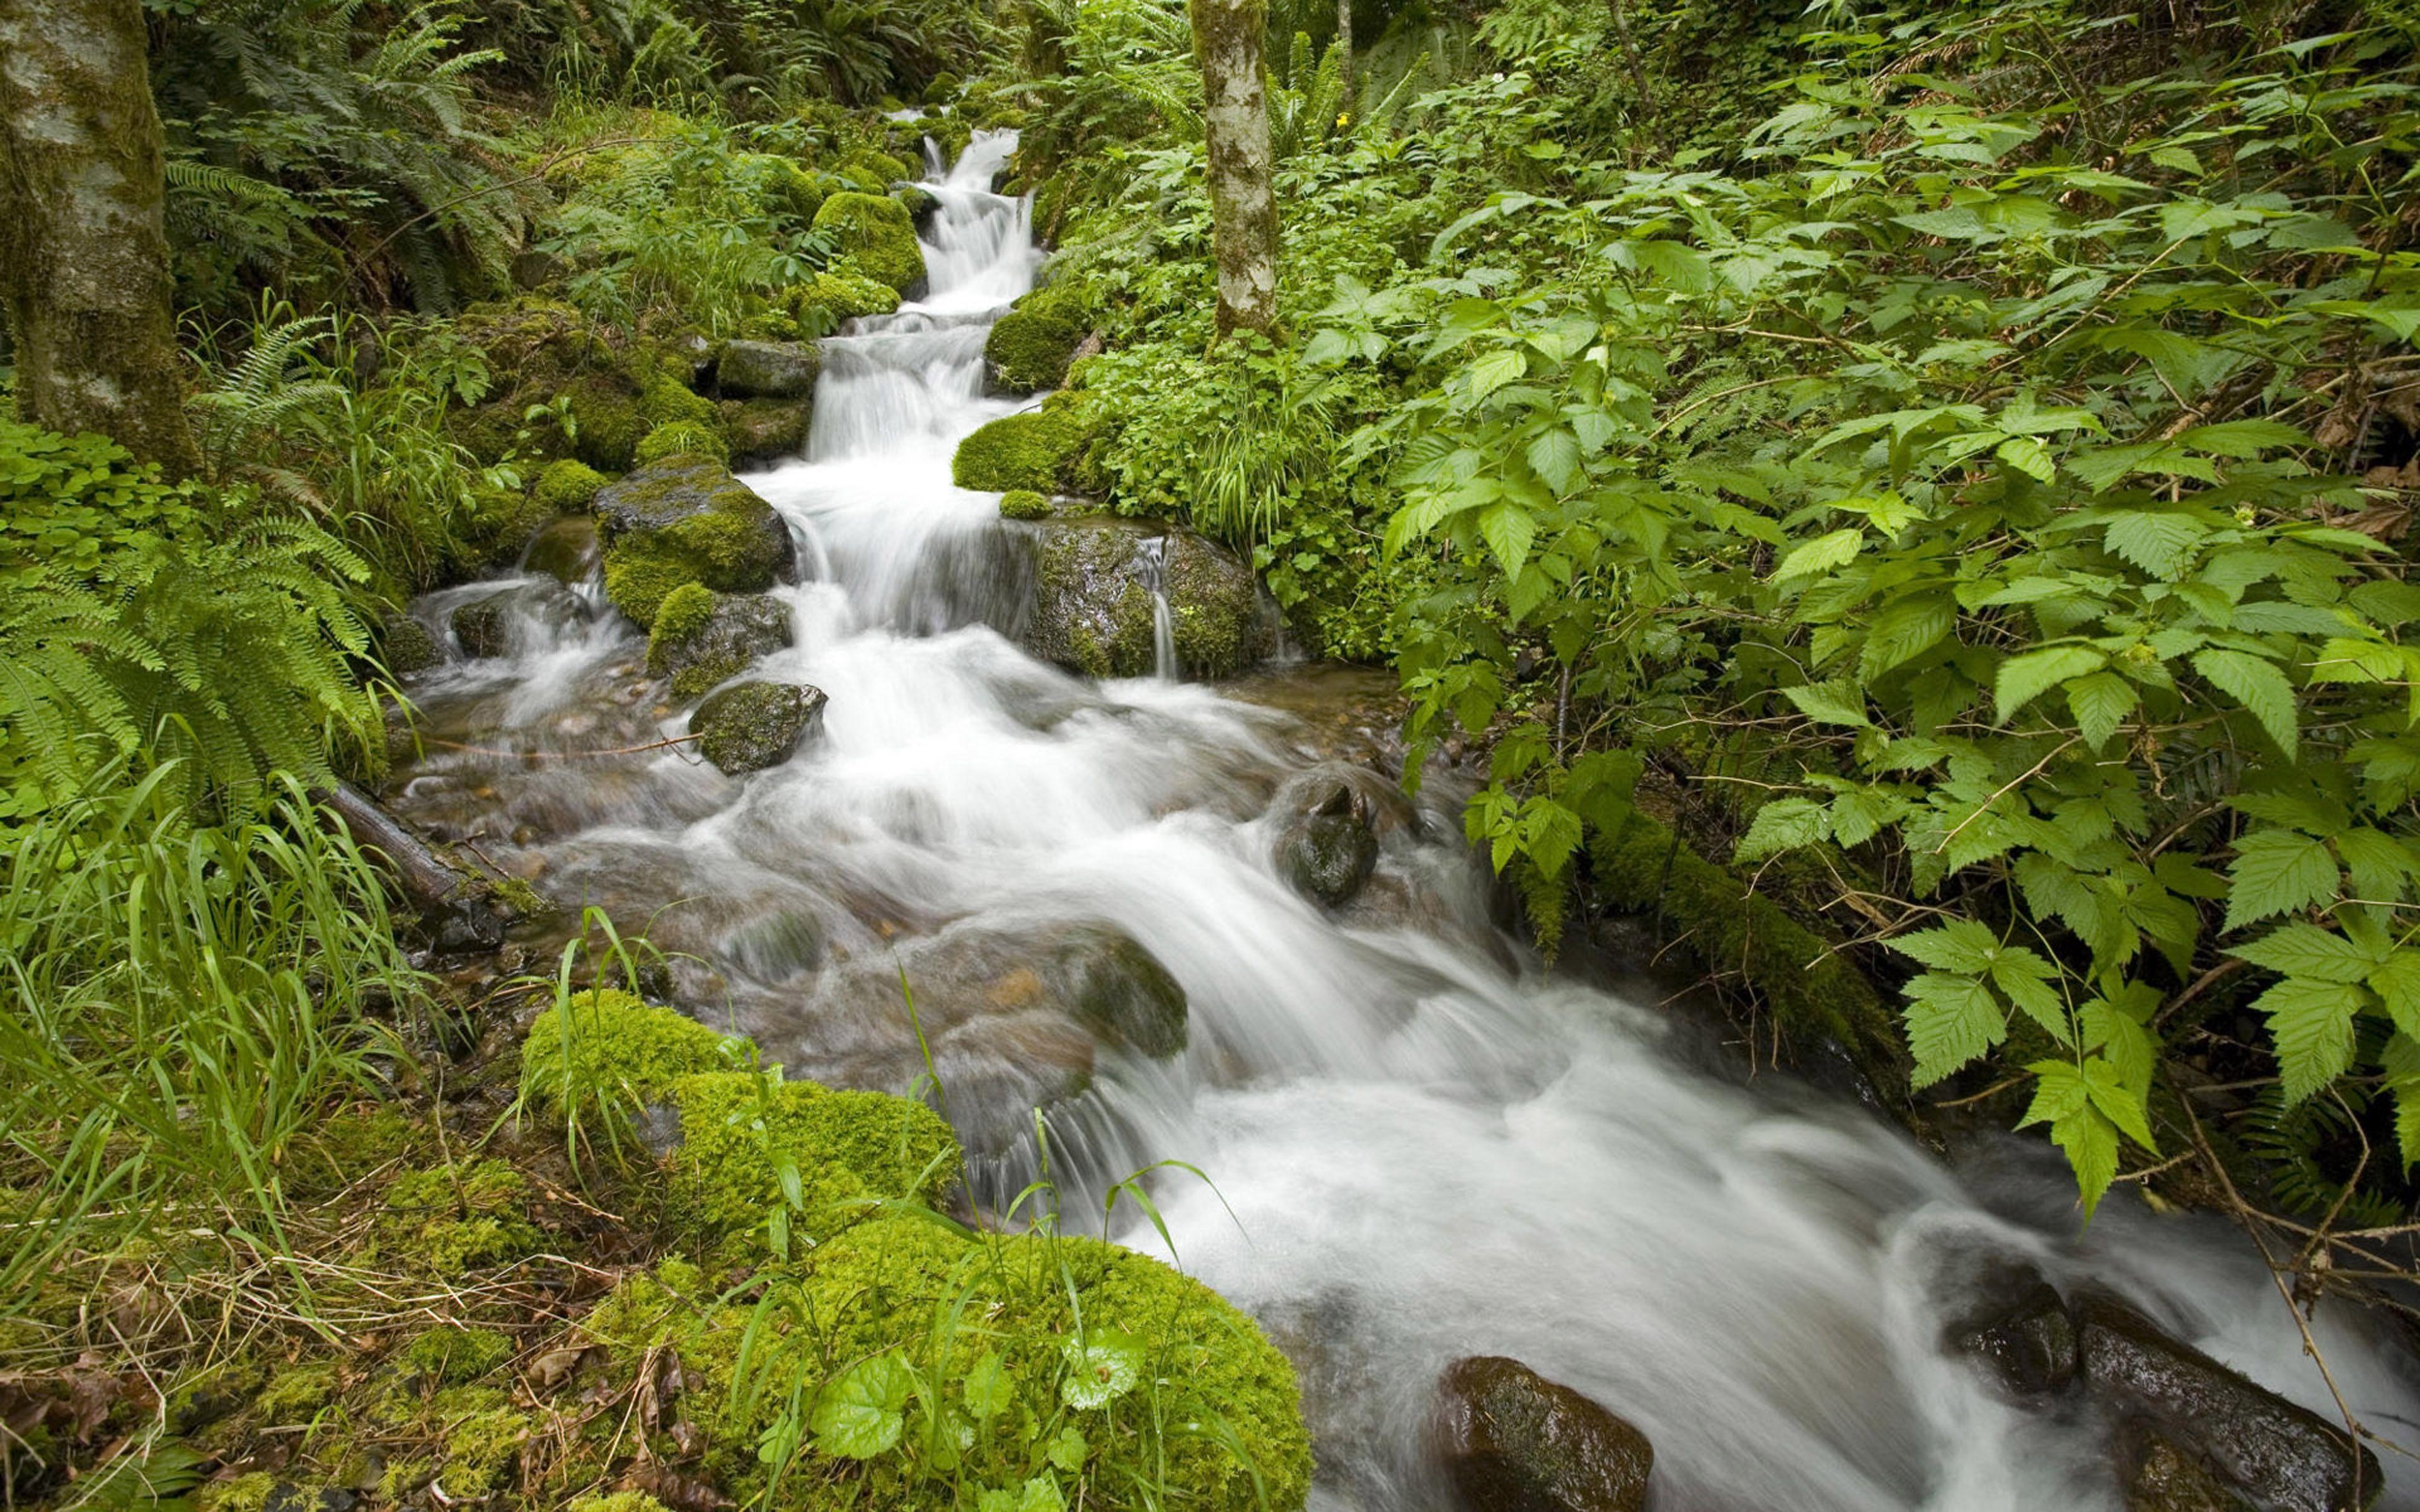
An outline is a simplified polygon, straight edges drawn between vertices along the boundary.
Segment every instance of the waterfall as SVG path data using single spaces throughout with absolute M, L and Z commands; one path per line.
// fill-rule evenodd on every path
M 1174 644 L 1172 612 L 1165 586 L 1165 558 L 1168 543 L 1166 537 L 1152 537 L 1139 544 L 1145 566 L 1145 582 L 1153 598 L 1154 617 L 1155 675 L 1162 681 L 1173 681 L 1180 675 Z
M 1449 1505 L 1420 1437 L 1438 1369 L 1465 1353 L 1513 1355 L 1637 1422 L 1655 1443 L 1658 1512 L 2116 1512 L 2105 1445 L 2089 1424 L 2007 1405 L 1939 1344 L 1978 1253 L 2024 1257 L 2059 1284 L 2114 1289 L 2198 1346 L 2330 1417 L 2335 1410 L 2258 1257 L 2218 1222 L 2156 1217 L 2121 1189 L 2080 1234 L 2065 1168 L 2040 1144 L 1991 1141 L 1954 1169 L 1849 1098 L 1818 1092 L 1712 1050 L 1644 982 L 1618 989 L 1550 974 L 1493 925 L 1487 877 L 1461 845 L 1460 794 L 1439 779 L 1388 829 L 1365 893 L 1340 915 L 1297 895 L 1274 863 L 1284 785 L 1305 768 L 1311 727 L 1269 702 L 1163 678 L 1094 684 L 1035 662 L 1003 633 L 1024 591 L 996 497 L 954 486 L 950 454 L 974 427 L 1026 404 L 985 393 L 982 347 L 991 321 L 1036 275 L 1028 206 L 991 189 L 1015 137 L 984 132 L 950 170 L 934 165 L 926 297 L 830 338 L 808 455 L 747 479 L 820 548 L 819 571 L 788 594 L 798 639 L 752 674 L 814 683 L 830 696 L 821 737 L 783 766 L 735 782 L 673 750 L 618 764 L 430 758 L 408 776 L 401 805 L 574 904 L 596 901 L 662 946 L 691 1011 L 752 1035 L 796 1076 L 904 1090 L 924 1072 L 897 989 L 909 974 L 953 1115 L 985 1162 L 985 1189 L 1013 1192 L 1033 1174 L 1032 1151 L 992 1135 L 1055 1089 L 1053 1164 L 1071 1223 L 1165 1255 L 1169 1246 L 1124 1203 L 1105 1221 L 1100 1193 L 1153 1161 L 1187 1161 L 1213 1180 L 1152 1179 L 1177 1261 L 1258 1316 L 1298 1364 L 1320 1449 L 1320 1512 L 1392 1512 Z M 1189 1041 L 1169 1060 L 1066 1041 L 1008 990 L 1020 951 L 1076 924 L 1122 930 L 1165 965 L 1189 1000 Z M 656 740 L 681 728 L 611 632 L 566 697 L 542 651 L 481 672 L 547 697 L 478 694 L 480 717 L 597 748 Z M 2331 1304 L 2313 1321 L 2336 1383 L 2367 1422 L 2391 1426 L 2420 1412 L 2392 1352 Z M 954 999 L 939 973 L 950 949 L 1001 965 Z M 1264 676 L 1307 702 L 1350 673 L 1288 668 Z

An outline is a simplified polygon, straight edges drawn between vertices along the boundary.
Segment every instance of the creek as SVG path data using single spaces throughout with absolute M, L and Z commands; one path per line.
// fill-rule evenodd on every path
M 1852 1099 L 1738 1069 L 1645 991 L 1550 974 L 1497 928 L 1445 779 L 1413 805 L 1365 776 L 1342 778 L 1378 821 L 1376 875 L 1340 911 L 1306 900 L 1273 862 L 1290 792 L 1337 752 L 1314 718 L 1365 685 L 1333 670 L 1280 667 L 1223 687 L 1160 677 L 1090 683 L 1030 657 L 1016 641 L 1031 563 L 995 497 L 953 486 L 950 456 L 961 437 L 1029 402 L 987 394 L 982 349 L 991 322 L 1039 270 L 1025 204 L 991 191 L 1015 140 L 983 133 L 954 169 L 934 172 L 925 297 L 829 338 L 806 455 L 744 478 L 789 521 L 806 580 L 783 589 L 796 638 L 749 673 L 827 692 L 822 732 L 778 768 L 733 780 L 677 748 L 606 763 L 492 756 L 639 746 L 681 733 L 685 717 L 642 671 L 640 635 L 589 597 L 581 615 L 516 623 L 508 656 L 449 662 L 411 688 L 442 747 L 400 775 L 391 801 L 574 907 L 595 903 L 672 951 L 675 995 L 699 1016 L 751 1035 L 795 1076 L 906 1091 L 932 1074 L 995 1202 L 1042 1168 L 1030 1109 L 1052 1103 L 1048 1160 L 1072 1225 L 1100 1227 L 1103 1195 L 1125 1173 L 1177 1159 L 1209 1178 L 1163 1169 L 1149 1184 L 1181 1265 L 1257 1316 L 1299 1365 L 1322 1464 L 1312 1504 L 1327 1512 L 1445 1507 L 1446 1489 L 1419 1444 L 1437 1372 L 1461 1354 L 1510 1354 L 1629 1417 L 1655 1444 L 1658 1512 L 1993 1512 L 2117 1506 L 2102 1431 L 2078 1417 L 2009 1406 L 1939 1344 L 1983 1254 L 2022 1256 L 2059 1285 L 2115 1290 L 2181 1337 L 2330 1418 L 2336 1412 L 2262 1265 L 2232 1229 L 2211 1218 L 2158 1216 L 2122 1191 L 2080 1232 L 2069 1176 L 2042 1149 L 2001 1139 L 1947 1165 Z M 1184 990 L 1184 1048 L 1157 1058 L 1073 1029 L 1029 955 L 1078 949 L 1106 930 L 1141 946 Z M 2414 1388 L 2370 1319 L 2321 1309 L 2313 1328 L 2351 1406 L 2388 1430 L 2415 1421 Z M 1106 1216 L 1113 1238 L 1168 1253 L 1130 1196 Z M 423 606 L 432 622 L 485 583 Z

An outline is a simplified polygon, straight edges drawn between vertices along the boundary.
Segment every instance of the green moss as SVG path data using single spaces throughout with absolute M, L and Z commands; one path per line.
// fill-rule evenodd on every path
M 811 225 L 814 215 L 832 190 L 829 178 L 808 172 L 791 159 L 768 155 L 752 155 L 751 160 L 764 165 L 768 184 L 764 195 L 767 208 L 799 229 Z
M 207 1483 L 194 1493 L 193 1505 L 200 1512 L 264 1512 L 268 1499 L 278 1484 L 276 1475 L 269 1472 L 255 1472 L 230 1480 Z
M 886 193 L 893 183 L 913 179 L 917 174 L 904 160 L 869 148 L 862 148 L 845 155 L 836 166 L 836 173 L 867 193 Z
M 695 582 L 723 592 L 760 592 L 771 585 L 789 560 L 789 533 L 768 503 L 709 458 L 665 458 L 609 487 L 594 502 L 602 528 L 610 532 L 604 554 L 605 584 L 611 602 L 641 625 L 651 627 L 665 597 L 683 584 Z
M 1002 517 L 1015 520 L 1034 520 L 1049 517 L 1053 512 L 1050 501 L 1044 493 L 1030 489 L 1015 489 L 1004 493 L 1000 502 L 1000 512 Z
M 814 226 L 827 235 L 852 260 L 860 272 L 905 294 L 923 282 L 926 275 L 922 251 L 908 208 L 897 201 L 883 194 L 845 193 L 833 195 L 818 211 Z
M 577 460 L 564 459 L 550 464 L 538 477 L 533 497 L 552 514 L 576 513 L 585 509 L 607 480 L 594 469 Z
M 659 1502 L 642 1492 L 628 1491 L 580 1498 L 571 1503 L 566 1512 L 668 1512 Z
M 508 1394 L 497 1389 L 470 1386 L 441 1391 L 431 1402 L 431 1414 L 441 1426 L 442 1446 L 437 1477 L 451 1498 L 479 1500 L 503 1488 L 510 1478 L 522 1444 L 530 1439 L 535 1425 L 531 1415 L 512 1408 Z
M 711 620 L 715 606 L 714 593 L 699 584 L 686 584 L 667 596 L 659 609 L 651 636 L 651 667 L 654 661 L 653 649 L 659 643 L 683 640 L 694 635 Z
M 335 1365 L 320 1362 L 295 1365 L 277 1372 L 254 1400 L 255 1411 L 265 1426 L 292 1427 L 307 1424 L 336 1397 L 338 1382 Z
M 680 421 L 658 426 L 640 441 L 634 453 L 634 462 L 641 466 L 673 456 L 700 456 L 727 465 L 729 461 L 728 445 L 717 427 L 690 421 Z
M 645 378 L 640 394 L 640 410 L 645 419 L 659 427 L 686 422 L 713 431 L 720 418 L 714 401 L 697 393 L 670 374 L 658 371 Z
M 467 507 L 452 521 L 451 530 L 463 549 L 464 564 L 477 571 L 515 562 L 532 537 L 552 518 L 554 511 L 531 496 L 516 490 L 483 486 L 473 489 Z
M 1011 414 L 977 429 L 961 443 L 953 461 L 953 478 L 961 488 L 997 492 L 1027 490 L 1047 494 L 1090 492 L 1098 480 L 1089 455 L 1100 432 L 1093 408 L 1080 395 L 1060 393 L 1038 409 Z
M 802 326 L 813 326 L 812 312 L 821 312 L 830 317 L 825 332 L 845 318 L 894 313 L 902 301 L 898 290 L 878 280 L 865 275 L 851 259 L 842 258 L 806 284 L 796 286 L 791 295 L 791 308 Z
M 510 1339 L 493 1329 L 442 1326 L 419 1335 L 401 1351 L 402 1362 L 424 1376 L 451 1385 L 470 1382 L 502 1365 L 514 1350 Z
M 628 471 L 636 446 L 650 426 L 650 418 L 642 412 L 636 389 L 620 374 L 591 377 L 575 382 L 567 391 L 575 433 L 573 443 L 578 459 L 608 473 Z
M 1027 393 L 1058 388 L 1065 379 L 1071 359 L 1086 334 L 1086 326 L 1060 301 L 1038 295 L 1029 297 L 995 324 L 985 345 L 986 363 L 993 382 L 1007 393 Z
M 827 1380 L 836 1368 L 894 1350 L 959 1381 L 982 1354 L 996 1354 L 1015 1399 L 1008 1412 L 970 1443 L 966 1469 L 978 1483 L 1015 1482 L 1032 1468 L 1026 1458 L 1049 1423 L 1076 1423 L 1088 1445 L 1081 1472 L 1109 1484 L 1107 1455 L 1130 1467 L 1148 1458 L 1174 1504 L 1223 1512 L 1292 1512 L 1305 1502 L 1311 1461 L 1293 1369 L 1249 1321 L 1203 1286 L 1147 1257 L 1093 1239 L 967 1233 L 917 1214 L 876 1216 L 818 1245 L 791 1266 L 761 1272 L 767 1314 L 789 1320 L 787 1329 L 756 1332 L 753 1366 L 769 1381 Z M 695 1389 L 729 1400 L 753 1307 L 728 1304 L 663 1274 L 630 1278 L 588 1321 L 589 1331 L 627 1363 L 667 1342 L 677 1351 Z M 911 1480 L 908 1460 L 891 1455 L 856 1466 L 808 1451 L 788 1484 L 804 1507 L 953 1505 L 944 1482 Z M 1128 1341 L 1141 1352 L 1140 1379 L 1156 1385 L 1073 1410 L 1062 1395 L 1079 1306 L 1084 1328 Z M 743 1500 L 763 1484 L 752 1446 L 783 1404 L 780 1392 L 762 1392 L 750 1418 L 716 1424 L 701 1456 L 706 1469 Z M 1215 1422 L 1224 1433 L 1161 1431 L 1161 1426 Z M 937 1318 L 958 1319 L 953 1336 L 936 1340 Z
M 604 583 L 609 600 L 626 615 L 644 627 L 651 626 L 662 602 L 680 587 L 697 584 L 698 579 L 691 564 L 635 547 L 607 552 L 604 564 Z
M 380 1257 L 411 1266 L 415 1273 L 447 1278 L 470 1270 L 498 1266 L 532 1254 L 542 1242 L 536 1228 L 528 1221 L 526 1183 L 520 1172 L 502 1161 L 482 1158 L 458 1165 L 409 1173 L 392 1183 L 376 1235 Z
M 795 1169 L 801 1199 L 798 1220 L 804 1232 L 820 1238 L 856 1222 L 869 1198 L 934 1202 L 956 1176 L 958 1151 L 948 1125 L 923 1103 L 874 1091 L 829 1091 L 812 1083 L 779 1081 L 761 1073 L 716 1072 L 679 1079 L 672 1087 L 672 1100 L 680 1114 L 683 1139 L 671 1187 L 674 1210 L 700 1238 L 751 1237 L 783 1197 L 783 1169 Z
M 641 1103 L 663 1095 L 678 1078 L 747 1063 L 750 1052 L 746 1041 L 726 1037 L 674 1010 L 648 1005 L 630 994 L 609 988 L 575 995 L 564 1007 L 549 1008 L 535 1019 L 523 1041 L 522 1088 L 540 1105 L 591 1107 L 615 1096 Z
M 1651 914 L 1714 973 L 1735 974 L 1755 993 L 1785 1034 L 1825 1037 L 1843 1047 L 1878 1089 L 1893 1092 L 1908 1084 L 1896 1017 L 1869 980 L 1842 960 L 1831 947 L 1728 870 L 1702 857 L 1668 827 L 1635 810 L 1616 830 L 1595 836 L 1589 850 L 1592 880 L 1601 892 L 1622 907 Z

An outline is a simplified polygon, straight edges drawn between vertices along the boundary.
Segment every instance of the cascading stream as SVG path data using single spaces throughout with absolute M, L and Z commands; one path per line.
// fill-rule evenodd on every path
M 923 1069 L 896 992 L 936 941 L 1040 942 L 1075 920 L 1122 929 L 1169 969 L 1189 999 L 1190 1042 L 1171 1060 L 1105 1052 L 1083 1062 L 1092 1088 L 1059 1110 L 1058 1165 L 1097 1183 L 1167 1157 L 1208 1171 L 1216 1193 L 1182 1178 L 1155 1187 L 1182 1265 L 1259 1316 L 1300 1365 L 1322 1457 L 1315 1506 L 1372 1512 L 1448 1504 L 1419 1444 L 1433 1381 L 1454 1356 L 1509 1353 L 1638 1423 L 1657 1446 L 1657 1512 L 2007 1512 L 2118 1505 L 2097 1429 L 2006 1405 L 1937 1343 L 1977 1253 L 2022 1255 L 2063 1286 L 2089 1281 L 2123 1294 L 2178 1334 L 2331 1418 L 2335 1409 L 2257 1260 L 2216 1222 L 2154 1218 L 2121 1195 L 2079 1239 L 2064 1170 L 2012 1142 L 1956 1173 L 1858 1106 L 1770 1077 L 1745 1088 L 1645 1001 L 1547 977 L 1494 930 L 1448 794 L 1386 830 L 1372 905 L 1331 917 L 1279 879 L 1271 795 L 1312 757 L 1295 718 L 1231 693 L 1156 678 L 1092 685 L 1032 660 L 1010 640 L 1026 589 L 997 499 L 952 485 L 951 452 L 975 427 L 1019 406 L 984 393 L 982 347 L 992 319 L 1034 279 L 1027 207 L 990 189 L 1015 138 L 985 132 L 933 190 L 926 297 L 829 340 L 808 456 L 748 479 L 810 540 L 825 570 L 789 593 L 798 640 L 751 674 L 814 683 L 830 696 L 823 736 L 784 766 L 734 782 L 671 751 L 629 764 L 426 763 L 405 800 L 478 808 L 493 844 L 565 902 L 596 901 L 714 971 L 682 980 L 802 1076 L 905 1089 Z M 590 741 L 677 733 L 636 701 L 613 723 L 632 645 L 627 631 L 585 630 L 455 688 L 482 728 L 535 740 L 580 719 Z M 1007 1135 L 1071 1052 L 1010 1003 L 995 1013 L 930 1027 L 952 1113 L 1005 1191 L 1031 1175 L 1032 1152 Z M 2361 1322 L 2322 1309 L 2315 1324 L 2339 1388 L 2375 1424 L 2413 1422 L 2414 1393 Z M 1121 1207 L 1119 1239 L 1163 1250 Z

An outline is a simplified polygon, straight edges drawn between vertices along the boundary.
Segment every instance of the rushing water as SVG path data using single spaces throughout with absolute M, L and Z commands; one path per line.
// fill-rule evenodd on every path
M 1446 797 L 1422 815 L 1386 796 L 1381 869 L 1363 902 L 1330 917 L 1280 883 L 1270 858 L 1287 779 L 1318 759 L 1284 703 L 1158 678 L 1094 686 L 1032 661 L 1012 642 L 1026 588 L 995 498 L 953 487 L 948 460 L 960 437 L 1017 405 L 985 394 L 980 353 L 990 322 L 1036 272 L 1025 205 L 989 191 L 1014 140 L 982 135 L 952 173 L 935 172 L 927 297 L 829 341 L 808 456 L 749 479 L 795 526 L 813 571 L 790 594 L 799 639 L 753 674 L 812 682 L 830 695 L 824 733 L 785 766 L 735 782 L 673 750 L 613 762 L 522 762 L 442 749 L 414 769 L 397 801 L 573 903 L 598 900 L 676 951 L 683 997 L 730 1018 L 801 1075 L 905 1089 L 923 1069 L 896 989 L 954 950 L 986 960 L 1081 920 L 1123 929 L 1164 964 L 1190 998 L 1191 1042 L 1171 1061 L 1099 1052 L 1014 1006 L 926 1023 L 952 1116 L 989 1160 L 987 1187 L 1015 1190 L 1034 1163 L 1020 1109 L 1091 1074 L 1091 1091 L 1060 1106 L 1057 1159 L 1073 1195 L 1163 1157 L 1194 1163 L 1218 1182 L 1156 1185 L 1181 1263 L 1258 1315 L 1301 1365 L 1322 1458 L 1316 1505 L 1370 1512 L 1445 1504 L 1419 1446 L 1432 1382 L 1452 1357 L 1511 1353 L 1637 1421 L 1656 1444 L 1659 1512 L 1990 1512 L 2115 1506 L 2104 1445 L 2088 1424 L 2003 1405 L 1937 1343 L 1980 1253 L 2023 1255 L 2061 1283 L 2110 1287 L 2205 1349 L 2325 1413 L 2329 1399 L 2262 1268 L 2220 1225 L 2153 1217 L 2121 1196 L 2081 1238 L 2056 1162 L 2009 1144 L 1955 1172 L 1856 1105 L 1769 1078 L 1745 1088 L 1644 1001 L 1549 978 L 1495 930 Z M 588 750 L 648 743 L 682 726 L 633 666 L 634 634 L 597 613 L 525 617 L 510 656 L 441 669 L 415 694 L 458 745 Z M 2361 1322 L 2322 1312 L 2316 1326 L 2340 1387 L 2375 1424 L 2410 1424 L 2413 1391 Z

